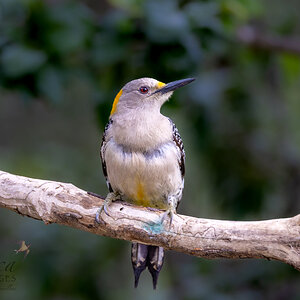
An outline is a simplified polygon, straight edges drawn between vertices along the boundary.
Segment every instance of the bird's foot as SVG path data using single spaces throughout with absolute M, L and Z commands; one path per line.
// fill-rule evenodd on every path
M 101 224 L 101 218 L 100 216 L 102 211 L 103 211 L 109 216 L 108 208 L 109 206 L 113 201 L 120 200 L 120 195 L 118 193 L 114 192 L 109 192 L 104 201 L 104 204 L 97 210 L 95 219 L 97 223 Z
M 161 218 L 161 223 L 162 225 L 164 221 L 165 221 L 168 216 L 169 218 L 169 230 L 172 224 L 174 214 L 176 214 L 176 211 L 175 207 L 171 206 L 164 212 L 164 213 Z

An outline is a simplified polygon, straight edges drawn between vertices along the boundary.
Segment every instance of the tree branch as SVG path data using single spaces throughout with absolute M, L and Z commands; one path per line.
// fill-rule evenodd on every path
M 268 34 L 261 32 L 258 28 L 250 26 L 243 26 L 237 30 L 237 38 L 243 43 L 253 48 L 266 50 L 291 53 L 296 55 L 300 55 L 300 40 L 292 37 L 284 37 L 273 35 Z
M 261 221 L 227 221 L 203 219 L 180 215 L 175 215 L 171 227 L 166 223 L 160 224 L 161 211 L 134 206 L 121 202 L 115 202 L 109 208 L 110 215 L 102 214 L 104 223 L 100 225 L 95 222 L 95 214 L 103 200 L 93 196 L 71 184 L 35 179 L 13 175 L 0 170 L 0 206 L 4 207 L 38 220 L 42 220 L 47 224 L 56 223 L 87 231 L 96 234 L 126 240 L 161 246 L 166 249 L 206 258 L 261 258 L 274 259 L 287 263 L 300 271 L 300 215 L 290 218 Z

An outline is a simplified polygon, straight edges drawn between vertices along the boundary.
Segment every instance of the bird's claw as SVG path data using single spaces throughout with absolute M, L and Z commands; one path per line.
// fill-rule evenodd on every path
M 104 204 L 97 210 L 95 219 L 98 224 L 101 224 L 103 221 L 100 215 L 103 210 L 107 216 L 110 216 L 108 208 L 111 203 L 116 200 L 119 200 L 120 198 L 119 194 L 115 193 L 116 192 L 112 192 L 108 194 L 104 201 Z
M 167 210 L 166 210 L 162 216 L 161 220 L 161 224 L 165 221 L 168 216 L 169 216 L 169 228 L 171 227 L 174 215 L 176 212 L 174 208 L 171 207 Z
M 103 205 L 97 210 L 95 219 L 98 224 L 101 224 L 103 221 L 101 217 L 100 216 L 102 211 L 104 210 L 107 215 L 109 215 L 107 211 L 104 207 L 105 207 L 105 204 Z

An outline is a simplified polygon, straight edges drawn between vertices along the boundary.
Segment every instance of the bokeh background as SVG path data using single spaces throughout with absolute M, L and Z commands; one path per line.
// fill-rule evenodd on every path
M 171 100 L 163 107 L 162 112 L 174 120 L 185 142 L 186 156 L 186 185 L 179 212 L 197 217 L 240 220 L 255 220 L 293 216 L 300 212 L 300 35 L 300 1 L 258 0 L 221 0 L 207 1 L 185 0 L 108 0 L 104 1 L 24 0 L 0 0 L 0 169 L 15 174 L 72 183 L 83 189 L 105 194 L 106 190 L 99 157 L 99 148 L 102 134 L 115 95 L 124 84 L 133 79 L 146 76 L 165 82 L 188 77 L 196 77 L 197 81 L 174 94 Z M 153 292 L 149 273 L 142 273 L 139 289 L 134 290 L 129 243 L 99 236 L 53 224 L 47 226 L 41 222 L 0 209 L 0 261 L 16 261 L 15 291 L 0 290 L 0 299 L 225 299 L 300 299 L 300 274 L 289 266 L 278 262 L 263 260 L 206 260 L 168 251 L 157 289 Z M 13 253 L 22 239 L 31 245 L 27 259 Z

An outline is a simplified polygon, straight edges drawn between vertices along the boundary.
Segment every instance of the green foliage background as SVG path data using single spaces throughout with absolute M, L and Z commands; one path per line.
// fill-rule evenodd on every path
M 105 1 L 25 0 L 0 0 L 0 169 L 16 174 L 72 183 L 84 189 L 104 194 L 106 190 L 99 158 L 99 148 L 102 132 L 108 117 L 113 98 L 124 84 L 133 79 L 146 76 L 166 82 L 187 77 L 197 77 L 195 83 L 175 93 L 161 111 L 175 121 L 184 140 L 187 155 L 185 192 L 178 212 L 199 217 L 241 220 L 255 220 L 296 215 L 300 209 L 300 100 L 300 61 L 298 56 L 270 49 L 260 50 L 243 45 L 237 37 L 236 31 L 244 25 L 254 26 L 263 32 L 285 37 L 300 35 L 300 3 L 294 0 L 287 3 L 277 0 L 221 0 L 207 1 L 185 0 L 109 0 Z M 138 290 L 134 290 L 129 254 L 129 243 L 97 236 L 53 224 L 46 226 L 41 222 L 19 216 L 1 208 L 0 215 L 0 261 L 17 260 L 15 291 L 0 291 L 0 297 L 4 299 L 251 299 L 300 299 L 299 274 L 289 266 L 276 262 L 248 260 L 243 261 L 219 260 L 209 261 L 169 252 L 160 279 L 157 291 L 152 291 L 150 276 L 143 273 Z M 30 244 L 31 251 L 25 260 L 14 254 L 18 240 L 24 240 Z

